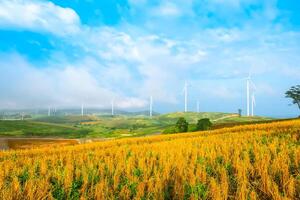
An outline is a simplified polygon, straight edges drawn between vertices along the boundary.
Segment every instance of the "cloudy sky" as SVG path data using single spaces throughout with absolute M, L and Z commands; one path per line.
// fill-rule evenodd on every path
M 289 87 L 300 83 L 300 2 L 293 0 L 176 0 L 171 1 L 165 0 L 52 0 L 0 0 L 0 108 L 39 108 L 51 106 L 62 107 L 77 107 L 83 102 L 86 106 L 104 108 L 110 105 L 111 99 L 115 99 L 115 103 L 121 110 L 147 110 L 149 95 L 153 96 L 155 110 L 159 112 L 181 111 L 184 107 L 183 87 L 186 79 L 189 83 L 189 110 L 196 110 L 196 101 L 200 100 L 200 110 L 208 111 L 236 112 L 238 108 L 246 109 L 246 78 L 250 72 L 256 87 L 256 104 L 255 111 L 256 115 L 281 116 L 296 116 L 298 112 L 297 107 L 289 105 L 290 101 L 284 98 L 284 93 Z

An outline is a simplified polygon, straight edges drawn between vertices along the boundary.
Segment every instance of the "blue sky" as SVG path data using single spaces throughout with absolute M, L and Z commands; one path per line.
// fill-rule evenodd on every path
M 196 101 L 200 100 L 200 110 L 205 111 L 235 112 L 241 107 L 245 113 L 246 103 L 246 78 L 250 72 L 256 87 L 255 95 L 256 101 L 255 114 L 273 116 L 296 116 L 299 112 L 296 106 L 289 106 L 290 101 L 284 98 L 284 93 L 289 87 L 300 83 L 300 2 L 293 0 L 175 0 L 171 1 L 123 0 L 0 0 L 0 108 L 44 108 L 49 106 L 62 107 L 75 107 L 84 104 L 88 107 L 108 108 L 113 98 L 117 107 L 124 110 L 147 110 L 149 95 L 153 96 L 155 110 L 159 112 L 182 111 L 184 107 L 182 90 L 186 80 L 190 83 L 189 92 L 189 111 L 196 110 Z

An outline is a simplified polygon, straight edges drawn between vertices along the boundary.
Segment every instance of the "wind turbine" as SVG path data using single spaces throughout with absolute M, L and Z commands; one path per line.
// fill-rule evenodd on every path
M 200 111 L 200 103 L 198 99 L 197 104 L 197 113 L 201 112 Z
M 251 116 L 254 116 L 254 107 L 256 106 L 256 102 L 255 95 L 256 87 L 253 81 L 250 79 L 250 82 L 251 86 L 250 84 L 251 90 L 251 94 L 252 92 L 251 97 Z
M 247 116 L 250 116 L 250 94 L 251 96 L 251 116 L 255 115 L 254 114 L 254 107 L 256 103 L 255 102 L 255 96 L 254 92 L 256 89 L 256 87 L 251 78 L 251 77 L 250 73 L 246 79 L 246 85 L 247 101 Z
M 184 96 L 184 103 L 185 101 L 184 105 L 185 103 L 184 108 L 184 112 L 187 112 L 188 110 L 188 89 L 189 83 L 188 85 L 187 81 L 185 81 L 184 90 L 183 88 Z
M 153 113 L 153 98 L 154 97 L 150 96 L 149 110 L 149 115 L 151 119 L 152 117 L 152 113 L 153 115 L 152 111 Z
M 254 116 L 254 106 L 256 105 L 255 96 L 254 92 L 253 91 L 251 98 L 251 102 L 252 106 L 251 104 L 252 108 L 251 116 Z
M 81 107 L 81 116 L 85 115 L 84 114 L 84 107 L 82 102 Z
M 111 115 L 114 116 L 114 99 L 112 99 L 111 104 Z

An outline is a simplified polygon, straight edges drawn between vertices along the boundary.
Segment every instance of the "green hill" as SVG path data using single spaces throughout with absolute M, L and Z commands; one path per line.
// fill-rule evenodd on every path
M 42 122 L 50 123 L 65 124 L 75 124 L 83 122 L 91 121 L 95 121 L 98 120 L 98 117 L 93 115 L 83 115 L 85 116 L 77 115 L 68 115 L 64 116 L 44 116 L 38 117 L 33 119 L 33 121 Z
M 48 137 L 65 137 L 69 138 L 82 137 L 86 136 L 89 131 L 89 130 L 84 129 L 66 125 L 54 124 L 41 122 L 37 122 L 26 120 L 23 121 L 19 120 L 16 120 L 12 121 L 0 121 L 0 135 L 3 136 L 9 137 L 13 136 L 22 137 L 33 137 L 37 136 Z
M 189 123 L 191 127 L 195 125 L 199 119 L 208 118 L 213 122 L 215 128 L 228 126 L 232 126 L 243 123 L 252 123 L 254 122 L 270 120 L 270 118 L 258 117 L 239 117 L 236 113 L 204 112 L 199 113 L 193 112 L 176 112 L 167 114 L 157 115 L 152 117 L 141 115 L 131 115 L 133 114 L 125 115 L 126 114 L 112 116 L 108 115 L 88 115 L 82 116 L 78 115 L 44 116 L 40 116 L 30 120 L 26 120 L 22 121 L 18 120 L 10 121 L 0 121 L 0 135 L 5 136 L 19 136 L 66 137 L 64 138 L 76 137 L 80 138 L 82 137 L 111 138 L 139 136 L 162 133 L 167 128 L 174 126 L 179 117 L 184 117 Z
M 212 112 L 199 112 L 201 113 L 193 112 L 173 112 L 175 113 L 170 113 L 162 115 L 159 116 L 158 119 L 163 120 L 176 120 L 180 117 L 184 117 L 189 123 L 196 123 L 198 119 L 204 118 L 208 118 L 213 121 L 214 120 L 225 117 L 234 116 L 232 115 L 237 116 L 237 114 L 231 113 Z

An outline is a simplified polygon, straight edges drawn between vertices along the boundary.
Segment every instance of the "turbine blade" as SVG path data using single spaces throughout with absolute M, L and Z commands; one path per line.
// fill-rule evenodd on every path
M 256 101 L 254 93 L 252 96 L 253 105 L 256 106 Z
M 255 92 L 257 89 L 257 88 L 253 81 L 250 79 L 250 83 L 252 87 L 252 88 Z

